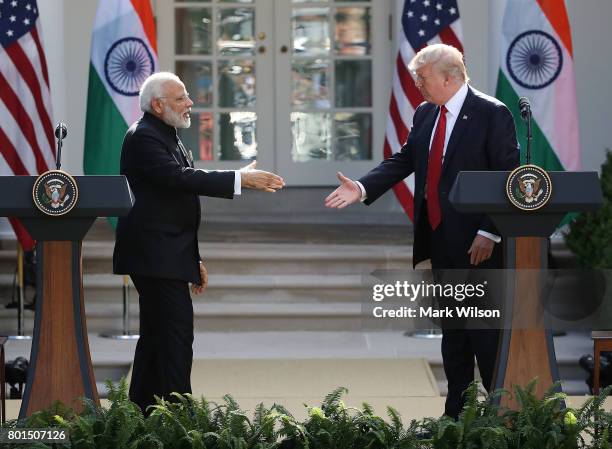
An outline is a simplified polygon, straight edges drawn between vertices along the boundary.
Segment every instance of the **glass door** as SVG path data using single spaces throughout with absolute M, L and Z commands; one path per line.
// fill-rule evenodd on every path
M 283 81 L 276 83 L 277 135 L 276 161 L 278 169 L 290 185 L 335 185 L 337 170 L 353 177 L 363 174 L 381 159 L 388 103 L 390 47 L 388 23 L 389 6 L 387 1 L 277 0 L 276 5 L 276 39 L 277 45 L 276 78 Z
M 273 2 L 269 0 L 166 0 L 157 2 L 157 17 L 172 17 L 174 20 L 159 20 L 158 45 L 162 70 L 174 71 L 184 82 L 193 102 L 191 128 L 179 132 L 184 144 L 193 152 L 197 167 L 212 169 L 235 169 L 243 166 L 254 158 L 261 169 L 274 169 L 274 135 L 271 131 L 274 127 L 272 79 L 274 75 L 274 57 L 269 30 L 273 28 Z
M 212 169 L 236 169 L 255 157 L 260 168 L 278 171 L 290 186 L 334 185 L 339 170 L 352 177 L 363 174 L 381 160 L 389 98 L 392 49 L 389 0 L 156 0 L 160 69 L 174 71 L 183 79 L 194 102 L 191 128 L 181 132 L 181 137 L 194 154 L 197 166 Z

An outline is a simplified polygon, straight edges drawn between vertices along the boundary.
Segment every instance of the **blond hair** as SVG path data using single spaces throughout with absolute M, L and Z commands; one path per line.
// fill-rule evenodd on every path
M 451 77 L 463 82 L 468 82 L 469 78 L 465 67 L 463 55 L 459 50 L 452 46 L 444 44 L 434 44 L 426 46 L 422 49 L 413 57 L 408 66 L 409 70 L 414 73 L 419 69 L 427 65 L 431 64 L 439 70 L 443 74 Z

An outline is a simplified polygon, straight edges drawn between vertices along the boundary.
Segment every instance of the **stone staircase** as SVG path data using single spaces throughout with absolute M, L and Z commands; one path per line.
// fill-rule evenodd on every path
M 214 332 L 357 332 L 361 330 L 361 294 L 362 276 L 378 269 L 412 270 L 412 250 L 409 233 L 398 236 L 396 226 L 352 229 L 343 225 L 335 229 L 312 226 L 307 232 L 302 228 L 292 231 L 290 226 L 265 231 L 250 226 L 244 236 L 218 226 L 205 234 L 216 241 L 201 241 L 200 249 L 209 273 L 209 287 L 204 295 L 194 297 L 195 333 Z M 84 289 L 88 331 L 92 336 L 103 332 L 118 333 L 122 330 L 122 276 L 111 275 L 113 242 L 112 233 L 99 221 L 83 244 Z M 0 304 L 10 300 L 15 266 L 15 248 L 4 242 L 0 247 Z M 559 359 L 560 371 L 570 393 L 581 394 L 586 392 L 582 373 L 577 365 L 578 353 L 565 351 Z M 130 343 L 129 353 L 93 361 L 97 379 L 117 379 L 128 371 L 133 347 Z M 16 310 L 0 307 L 0 334 L 14 333 L 16 329 Z M 571 266 L 574 260 L 561 241 L 554 241 L 553 254 L 559 266 Z M 444 392 L 444 377 L 438 348 L 428 357 L 433 372 Z M 138 296 L 132 285 L 130 289 L 132 331 L 138 331 Z M 32 334 L 33 312 L 26 310 L 26 333 Z M 420 344 L 417 339 L 410 339 L 410 345 Z
M 411 269 L 411 248 L 406 246 L 297 244 L 239 243 L 219 243 L 203 242 L 200 247 L 209 273 L 209 286 L 204 295 L 194 297 L 195 331 L 236 331 L 321 330 L 356 330 L 359 326 L 362 275 L 377 269 Z M 111 275 L 113 241 L 85 241 L 83 245 L 83 280 L 88 330 L 92 332 L 120 331 L 122 323 L 122 276 Z M 8 298 L 12 287 L 15 253 L 11 249 L 0 250 L 0 280 L 0 294 Z M 0 330 L 15 331 L 15 310 L 1 308 L 0 313 Z M 138 295 L 132 285 L 130 290 L 132 327 L 137 330 L 138 316 Z M 33 312 L 26 311 L 26 328 L 31 330 Z

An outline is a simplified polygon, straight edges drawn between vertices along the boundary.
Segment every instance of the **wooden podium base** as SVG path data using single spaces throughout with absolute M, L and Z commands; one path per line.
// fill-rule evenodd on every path
M 84 309 L 82 283 L 81 241 L 44 241 L 37 244 L 37 257 L 38 269 L 36 311 L 28 377 L 19 416 L 21 418 L 29 416 L 34 412 L 48 407 L 58 400 L 80 411 L 81 404 L 78 398 L 87 397 L 99 404 L 99 400 L 90 356 Z
M 506 267 L 517 269 L 513 285 L 508 287 L 513 293 L 513 309 L 505 311 L 512 314 L 512 328 L 503 330 L 498 355 L 497 371 L 493 383 L 496 389 L 502 388 L 513 393 L 513 385 L 525 386 L 532 378 L 537 378 L 536 393 L 539 397 L 559 378 L 552 336 L 552 332 L 544 328 L 543 313 L 539 296 L 540 290 L 540 274 L 538 270 L 546 268 L 547 262 L 547 240 L 539 237 L 520 237 L 508 240 Z M 516 400 L 503 395 L 501 405 L 512 408 L 517 408 Z

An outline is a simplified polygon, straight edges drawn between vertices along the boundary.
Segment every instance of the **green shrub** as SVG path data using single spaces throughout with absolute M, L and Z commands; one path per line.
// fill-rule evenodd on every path
M 282 406 L 275 404 L 269 409 L 259 403 L 251 419 L 230 395 L 226 395 L 220 405 L 188 395 L 174 395 L 171 401 L 158 399 L 146 419 L 139 408 L 129 400 L 127 382 L 123 380 L 116 386 L 108 382 L 110 406 L 107 410 L 85 400 L 80 414 L 58 403 L 23 420 L 7 422 L 3 427 L 14 428 L 60 427 L 70 433 L 70 443 L 65 445 L 21 444 L 14 446 L 21 449 L 32 448 L 42 449 L 66 447 L 82 449 L 160 449 L 164 448 L 179 449 L 195 448 L 202 449 L 524 449 L 612 449 L 612 414 L 603 410 L 603 404 L 612 387 L 604 388 L 599 396 L 589 399 L 580 409 L 565 408 L 566 397 L 556 384 L 539 399 L 535 394 L 535 379 L 524 388 L 514 387 L 514 396 L 519 409 L 510 411 L 499 406 L 500 400 L 508 392 L 498 391 L 484 398 L 479 397 L 477 384 L 473 383 L 466 392 L 465 405 L 457 422 L 448 417 L 413 420 L 406 426 L 396 409 L 388 407 L 386 420 L 376 415 L 370 404 L 364 403 L 359 409 L 346 406 L 341 398 L 348 392 L 341 386 L 326 396 L 320 407 L 308 407 L 308 418 L 301 422 Z
M 477 449 L 508 449 L 508 442 L 512 435 L 508 428 L 497 404 L 502 393 L 499 391 L 492 394 L 480 401 L 478 397 L 478 384 L 474 381 L 465 393 L 466 397 L 465 405 L 457 421 L 447 416 L 432 421 L 428 424 L 430 433 L 432 437 L 431 444 L 434 449 Z
M 601 175 L 600 179 L 604 200 L 603 206 L 595 211 L 580 214 L 576 220 L 571 223 L 569 231 L 565 238 L 567 245 L 576 256 L 581 266 L 588 268 L 601 269 L 612 269 L 612 152 L 607 150 L 605 160 L 601 168 Z

